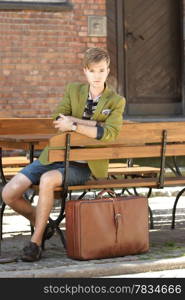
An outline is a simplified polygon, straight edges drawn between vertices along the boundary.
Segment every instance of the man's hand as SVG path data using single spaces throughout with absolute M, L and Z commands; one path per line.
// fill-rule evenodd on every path
M 78 123 L 78 128 L 77 126 L 78 131 L 77 132 L 91 138 L 96 138 L 97 136 L 97 128 L 95 124 L 97 122 L 93 120 L 83 120 L 75 118 L 71 116 L 65 116 L 61 114 L 60 114 L 58 119 L 53 122 L 55 128 L 59 129 L 61 132 L 70 131 L 72 130 L 72 126 L 73 122 L 77 120 L 81 120 L 81 121 L 86 124 L 82 124 Z M 91 125 L 91 126 L 89 125 L 88 127 L 88 121 Z
M 71 116 L 65 116 L 61 114 L 57 117 L 57 120 L 61 118 L 67 118 L 71 121 L 73 122 L 71 123 L 76 122 L 78 124 L 91 127 L 96 127 L 97 125 L 103 127 L 104 127 L 105 122 L 98 122 L 94 120 L 89 120 L 79 119 L 75 117 Z
M 61 114 L 60 113 L 60 117 L 59 119 L 54 121 L 53 123 L 55 128 L 60 130 L 61 132 L 70 131 L 72 128 L 73 121 L 71 120 L 70 116 L 65 116 Z

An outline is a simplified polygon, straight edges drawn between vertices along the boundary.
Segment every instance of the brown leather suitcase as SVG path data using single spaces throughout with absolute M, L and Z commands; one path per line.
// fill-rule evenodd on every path
M 127 196 L 125 197 L 113 197 L 85 200 L 69 200 L 66 204 L 66 231 L 67 255 L 71 258 L 81 260 L 107 258 L 142 253 L 147 252 L 149 248 L 148 210 L 148 198 L 137 196 Z

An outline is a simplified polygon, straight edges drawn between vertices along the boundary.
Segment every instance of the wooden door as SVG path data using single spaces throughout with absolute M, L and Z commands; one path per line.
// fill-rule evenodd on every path
M 122 8 L 123 12 L 124 53 L 123 64 L 125 94 L 127 99 L 127 105 L 126 114 L 129 116 L 160 116 L 174 116 L 181 115 L 183 107 L 182 102 L 181 56 L 181 51 L 180 0 L 124 0 Z

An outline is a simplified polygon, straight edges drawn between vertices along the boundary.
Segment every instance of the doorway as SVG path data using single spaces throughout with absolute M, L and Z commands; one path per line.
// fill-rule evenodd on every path
M 181 4 L 181 0 L 127 0 L 119 1 L 109 1 L 109 10 L 111 5 L 114 6 L 115 17 L 116 35 L 116 49 L 114 54 L 117 58 L 117 70 L 118 92 L 124 94 L 127 100 L 126 113 L 127 116 L 168 117 L 177 117 L 183 114 L 182 79 L 182 57 Z M 113 52 L 111 48 L 111 56 Z

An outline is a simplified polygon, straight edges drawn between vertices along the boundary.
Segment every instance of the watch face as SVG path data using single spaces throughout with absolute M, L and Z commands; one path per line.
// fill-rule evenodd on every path
M 77 129 L 77 125 L 75 124 L 73 124 L 72 127 L 72 131 L 75 131 Z

